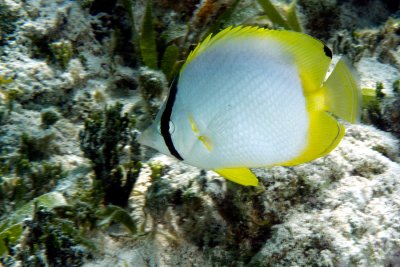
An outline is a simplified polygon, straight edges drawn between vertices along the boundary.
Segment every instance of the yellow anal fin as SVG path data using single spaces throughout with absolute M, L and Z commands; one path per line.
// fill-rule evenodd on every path
M 236 183 L 246 186 L 258 186 L 258 180 L 256 176 L 247 168 L 227 168 L 225 169 L 220 169 L 214 170 L 215 172 L 229 180 Z
M 323 83 L 323 93 L 325 96 L 325 101 L 326 109 L 343 119 L 347 121 L 352 123 L 356 122 L 359 118 L 360 114 L 360 106 L 361 98 L 360 91 L 354 76 L 350 68 L 342 58 L 336 64 L 334 69 L 327 80 Z
M 282 163 L 277 165 L 291 166 L 300 164 L 311 161 L 315 159 L 326 155 L 334 149 L 338 145 L 340 141 L 343 137 L 345 132 L 343 125 L 336 120 L 333 116 L 326 112 L 314 112 L 310 114 L 310 126 L 308 136 L 308 141 L 307 146 L 303 152 L 297 157 L 287 162 Z

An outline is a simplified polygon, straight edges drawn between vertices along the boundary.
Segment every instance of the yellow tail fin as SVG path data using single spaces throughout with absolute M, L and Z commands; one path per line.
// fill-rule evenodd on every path
M 328 111 L 345 120 L 352 123 L 358 121 L 360 115 L 361 99 L 360 91 L 354 76 L 348 65 L 347 65 L 343 59 L 340 59 L 335 66 L 334 69 L 328 78 L 323 84 L 322 87 L 324 91 L 325 99 L 325 104 Z

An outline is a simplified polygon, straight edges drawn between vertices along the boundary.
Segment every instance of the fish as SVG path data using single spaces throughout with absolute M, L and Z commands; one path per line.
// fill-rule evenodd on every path
M 358 121 L 360 113 L 360 92 L 356 77 L 351 67 L 344 58 L 340 58 L 329 73 L 328 70 L 332 62 L 332 52 L 324 43 L 304 33 L 282 30 L 273 30 L 250 26 L 227 27 L 214 36 L 208 36 L 190 53 L 171 86 L 169 94 L 152 124 L 139 136 L 139 142 L 190 165 L 207 170 L 212 170 L 231 181 L 246 186 L 258 186 L 258 179 L 249 168 L 280 166 L 292 166 L 305 163 L 327 155 L 338 145 L 346 132 L 342 121 L 353 123 Z

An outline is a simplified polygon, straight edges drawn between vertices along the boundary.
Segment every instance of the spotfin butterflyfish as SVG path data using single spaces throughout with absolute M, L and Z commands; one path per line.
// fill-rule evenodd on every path
M 170 89 L 170 93 L 158 114 L 153 124 L 142 133 L 139 139 L 141 143 L 180 160 L 190 165 L 216 172 L 227 179 L 239 184 L 249 186 L 258 186 L 258 179 L 248 168 L 275 166 L 290 166 L 308 162 L 328 154 L 338 145 L 345 133 L 344 126 L 337 118 L 353 123 L 359 118 L 360 96 L 358 87 L 351 70 L 343 59 L 339 60 L 327 78 L 328 69 L 332 60 L 332 51 L 320 41 L 306 34 L 283 30 L 272 30 L 255 27 L 229 27 L 213 36 L 209 36 L 191 52 Z

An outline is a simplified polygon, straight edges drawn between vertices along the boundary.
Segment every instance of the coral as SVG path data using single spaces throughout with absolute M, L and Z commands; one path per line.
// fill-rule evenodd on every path
M 301 266 L 317 265 L 322 266 L 340 264 L 344 265 L 370 263 L 379 265 L 383 261 L 382 254 L 374 248 L 373 253 L 368 252 L 370 238 L 387 228 L 378 226 L 381 219 L 374 217 L 382 202 L 389 202 L 396 206 L 393 197 L 396 193 L 388 188 L 399 188 L 396 178 L 400 167 L 394 161 L 398 153 L 396 142 L 393 138 L 366 126 L 349 126 L 343 144 L 328 156 L 310 163 L 290 168 L 280 167 L 254 170 L 263 185 L 259 188 L 246 188 L 218 179 L 216 175 L 205 173 L 184 165 L 159 156 L 153 158 L 154 162 L 161 162 L 164 166 L 160 176 L 157 169 L 150 172 L 149 176 L 155 175 L 157 179 L 149 178 L 152 182 L 146 193 L 146 213 L 152 217 L 151 229 L 161 234 L 162 228 L 179 240 L 183 239 L 201 249 L 205 258 L 211 259 L 213 265 L 227 266 L 226 261 L 236 266 L 246 265 L 255 266 L 285 266 L 292 263 Z M 391 213 L 394 208 L 379 213 L 390 226 L 391 218 L 397 215 Z M 390 235 L 396 240 L 398 224 L 390 229 Z M 396 252 L 396 242 L 389 242 L 388 249 Z M 377 224 L 372 232 L 366 231 L 365 223 L 371 226 Z M 357 251 L 349 251 L 345 248 L 357 244 Z M 370 211 L 358 210 L 363 207 Z M 340 211 L 334 210 L 338 205 Z M 374 254 L 381 255 L 376 259 Z M 362 257 L 358 255 L 363 250 Z
M 2 263 L 6 266 L 13 266 L 18 261 L 23 262 L 24 266 L 80 266 L 85 258 L 91 256 L 81 244 L 83 243 L 81 238 L 71 222 L 59 220 L 53 212 L 41 206 L 36 205 L 33 214 L 33 219 L 24 221 L 25 227 L 22 246 L 10 249 L 8 256 L 2 259 Z
M 26 219 L 31 219 L 34 211 L 35 207 L 40 206 L 50 209 L 61 206 L 65 205 L 66 201 L 64 197 L 59 193 L 50 193 L 39 196 L 31 201 L 10 214 L 6 217 L 0 222 L 0 257 L 8 253 L 11 246 L 15 245 L 20 239 L 23 232 L 23 224 Z
M 160 73 L 146 68 L 141 68 L 139 76 L 139 88 L 141 96 L 145 103 L 143 103 L 148 114 L 152 118 L 154 118 L 158 111 L 162 103 L 162 98 L 165 94 L 167 90 L 167 87 L 165 79 Z
M 397 53 L 396 49 L 400 46 L 400 39 L 398 35 L 400 25 L 399 22 L 392 18 L 389 18 L 384 25 L 377 30 L 364 29 L 355 31 L 343 30 L 336 32 L 334 37 L 331 40 L 334 53 L 343 54 L 347 55 L 351 60 L 353 62 L 358 62 L 362 56 L 376 56 L 380 62 L 390 63 L 400 69 L 400 64 L 399 59 L 396 57 Z
M 299 0 L 298 3 L 300 10 L 303 15 L 305 32 L 319 39 L 325 40 L 329 39 L 332 35 L 332 31 L 329 29 L 337 29 L 340 24 L 339 18 L 340 12 L 335 0 L 331 1 L 305 0 Z
M 132 10 L 133 1 L 128 0 L 120 1 L 114 1 L 95 0 L 90 4 L 89 13 L 92 15 L 97 17 L 93 33 L 97 41 L 103 43 L 108 46 L 108 53 L 112 60 L 116 59 L 125 66 L 135 67 L 139 64 L 140 56 L 139 58 L 140 53 L 139 46 L 137 43 L 138 39 L 138 35 L 134 24 L 135 22 Z
M 8 42 L 7 41 L 7 35 L 11 35 L 16 29 L 16 22 L 18 18 L 18 13 L 14 9 L 9 6 L 3 1 L 0 4 L 0 51 L 2 50 L 1 46 Z
M 382 82 L 377 82 L 375 89 L 363 88 L 363 107 L 362 120 L 366 123 L 372 124 L 378 128 L 392 133 L 396 136 L 400 136 L 400 130 L 399 113 L 400 101 L 396 86 L 397 86 L 398 80 L 393 82 L 392 88 L 393 94 L 392 96 L 388 96 L 382 91 L 385 89 Z
M 72 45 L 70 41 L 62 40 L 60 41 L 54 42 L 50 44 L 49 43 L 49 48 L 52 53 L 55 60 L 60 64 L 62 68 L 66 68 L 73 55 L 73 49 Z
M 66 177 L 67 173 L 64 169 L 61 164 L 50 160 L 50 154 L 54 154 L 58 147 L 53 143 L 56 136 L 54 132 L 47 132 L 45 131 L 40 134 L 29 135 L 23 132 L 20 137 L 19 147 L 10 151 L 6 149 L 2 150 L 1 171 L 3 177 L 0 182 L 1 193 L 0 197 L 2 204 L 0 207 L 0 211 L 6 211 L 22 205 L 34 198 L 50 191 L 55 187 L 58 181 Z M 7 131 L 3 131 L 3 137 L 8 137 L 3 145 L 8 146 L 7 141 L 10 142 Z
M 393 85 L 393 89 L 395 93 L 394 97 L 389 99 L 384 103 L 382 115 L 384 123 L 386 126 L 386 130 L 392 133 L 399 138 L 400 138 L 400 97 L 399 88 L 397 88 L 399 83 L 398 79 Z
M 24 158 L 20 158 L 9 163 L 7 168 L 14 176 L 5 178 L 0 184 L 3 192 L 1 198 L 4 205 L 8 203 L 12 207 L 18 207 L 36 197 L 52 190 L 58 181 L 66 177 L 67 174 L 60 164 L 56 164 L 48 162 L 33 163 Z M 6 207 L 1 208 L 6 210 Z
M 81 148 L 87 158 L 92 161 L 95 178 L 94 186 L 95 198 L 101 197 L 105 204 L 112 204 L 120 206 L 126 206 L 129 196 L 138 176 L 141 166 L 139 158 L 140 154 L 139 146 L 136 140 L 136 134 L 132 132 L 134 123 L 128 114 L 121 115 L 123 105 L 118 103 L 100 112 L 94 112 L 85 122 L 85 127 L 80 133 L 80 140 Z M 124 160 L 124 156 L 128 158 Z
M 60 119 L 60 115 L 56 110 L 52 109 L 46 109 L 41 111 L 41 117 L 42 125 L 46 128 L 53 125 Z
M 51 132 L 44 132 L 43 135 L 35 136 L 24 133 L 21 135 L 20 148 L 20 153 L 22 158 L 25 158 L 30 161 L 40 160 L 47 159 L 51 153 L 55 151 L 57 146 L 54 144 L 55 134 Z
M 268 236 L 271 225 L 276 223 L 270 214 L 263 214 L 263 204 L 259 201 L 260 191 L 228 184 L 226 189 L 221 188 L 222 183 L 208 181 L 204 173 L 191 174 L 191 181 L 186 179 L 177 186 L 173 184 L 165 175 L 169 173 L 168 169 L 162 168 L 163 175 L 159 177 L 159 163 L 151 166 L 152 183 L 147 192 L 145 205 L 147 214 L 151 216 L 154 222 L 150 229 L 157 232 L 162 230 L 158 229 L 158 224 L 165 224 L 167 228 L 177 239 L 184 238 L 204 251 L 213 262 L 224 262 L 227 258 L 234 266 L 249 261 L 253 251 L 257 251 L 263 243 L 260 241 Z M 176 179 L 182 179 L 186 174 L 180 173 Z M 224 253 L 212 253 L 215 248 Z M 165 203 L 172 203 L 166 206 Z M 172 219 L 171 224 L 168 222 Z
M 8 119 L 10 118 L 10 116 L 14 109 L 15 99 L 19 97 L 22 93 L 20 90 L 14 88 L 8 89 L 3 92 L 3 97 L 6 102 L 4 106 L 2 102 L 0 105 L 1 112 L 0 121 L 0 125 L 6 124 Z M 7 79 L 2 81 L 2 84 L 0 81 L 0 85 L 3 84 L 7 84 L 12 83 L 12 79 Z
M 361 60 L 364 52 L 367 48 L 356 34 L 350 34 L 347 30 L 343 30 L 335 33 L 331 40 L 332 44 L 332 49 L 334 54 L 343 54 L 347 56 L 353 64 Z

